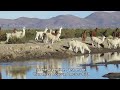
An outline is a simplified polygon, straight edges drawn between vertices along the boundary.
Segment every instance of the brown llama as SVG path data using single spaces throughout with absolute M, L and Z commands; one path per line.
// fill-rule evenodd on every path
M 18 29 L 14 28 L 13 33 L 16 33 L 16 30 Z
M 86 29 L 82 34 L 82 40 L 84 43 L 87 37 L 87 34 Z
M 115 32 L 114 30 L 112 34 L 113 38 L 117 37 L 118 35 L 118 28 L 116 28 Z
M 58 30 L 55 30 L 55 33 L 51 32 L 51 34 L 57 36 L 58 32 Z
M 89 32 L 90 36 L 91 37 L 96 37 L 97 35 L 98 28 L 96 28 L 93 32 L 92 30 Z

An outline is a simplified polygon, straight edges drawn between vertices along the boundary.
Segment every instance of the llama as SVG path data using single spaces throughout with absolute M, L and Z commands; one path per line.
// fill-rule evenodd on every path
M 44 40 L 46 39 L 45 43 L 48 43 L 48 40 L 52 42 L 51 43 L 52 45 L 55 41 L 59 41 L 60 40 L 61 32 L 62 27 L 58 30 L 60 31 L 56 31 L 54 36 L 51 32 L 51 31 L 50 29 L 50 33 L 45 33 L 43 34 Z
M 68 46 L 70 51 L 74 51 L 74 49 L 76 45 L 75 39 L 74 41 L 72 38 L 72 40 L 68 42 Z
M 115 50 L 119 45 L 120 47 L 120 39 L 119 38 L 116 38 L 112 39 L 107 39 L 108 47 L 110 50 L 112 47 L 112 45 Z
M 102 39 L 102 40 L 96 37 L 92 37 L 92 46 L 94 42 L 96 43 L 98 48 L 100 48 L 100 43 L 101 45 L 104 41 L 106 37 L 104 35 Z
M 75 40 L 72 40 L 68 42 L 69 50 L 71 50 L 75 52 L 76 54 L 79 50 L 82 54 L 84 54 L 84 50 L 87 50 L 90 54 L 91 51 L 85 43 Z
M 38 41 L 39 36 L 43 41 L 43 33 L 46 33 L 48 29 L 49 28 L 45 28 L 44 32 L 42 31 L 40 32 L 36 31 L 36 35 L 35 40 Z
M 57 41 L 60 41 L 61 31 L 63 28 L 61 26 L 60 28 L 57 32 L 56 30 L 55 33 L 59 34 L 57 35 L 58 37 Z
M 44 33 L 44 41 L 46 39 L 45 43 L 48 43 L 48 40 L 51 41 L 51 45 L 52 44 L 56 41 L 58 41 L 59 37 L 59 33 L 55 36 L 56 35 L 52 35 L 51 33 Z
M 117 27 L 115 31 L 113 31 L 112 35 L 114 38 L 117 37 L 118 29 Z
M 92 37 L 94 36 L 95 38 L 97 35 L 98 28 L 97 27 L 94 31 L 90 31 L 89 33 L 91 38 Z
M 76 53 L 80 50 L 82 54 L 84 54 L 84 50 L 87 50 L 90 54 L 91 51 L 87 45 L 87 44 L 84 43 L 76 40 L 76 46 L 75 47 Z
M 18 33 L 18 31 L 14 33 L 6 33 L 7 40 L 5 41 L 8 42 L 9 40 L 9 39 L 14 37 L 19 38 L 23 38 L 25 35 L 25 27 L 23 27 L 23 31 L 19 31 Z
M 84 42 L 85 41 L 87 37 L 87 34 L 86 29 L 82 34 L 82 41 Z

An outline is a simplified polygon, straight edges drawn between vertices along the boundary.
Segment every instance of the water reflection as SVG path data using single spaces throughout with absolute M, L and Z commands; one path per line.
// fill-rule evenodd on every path
M 9 76 L 14 79 L 26 79 L 26 75 L 29 70 L 30 70 L 30 67 L 24 66 L 6 66 L 5 71 L 6 69 L 6 75 Z
M 0 65 L 0 79 L 2 79 L 2 67 Z
M 62 73 L 62 64 L 61 60 L 58 60 L 50 59 L 48 60 L 44 60 L 44 63 L 41 65 L 37 64 L 36 67 L 36 72 L 34 72 L 38 75 L 42 74 L 41 75 L 49 76 Z
M 85 70 L 86 71 L 88 71 L 93 72 L 91 71 L 96 70 L 97 72 L 101 72 L 99 71 L 100 67 L 106 67 L 103 69 L 107 69 L 109 64 L 108 63 L 108 62 L 115 61 L 120 61 L 120 53 L 114 52 L 115 53 L 110 53 L 94 54 L 88 54 L 80 56 L 76 56 L 72 58 L 64 59 L 60 60 L 62 59 L 56 59 L 58 60 L 54 59 L 44 60 L 35 61 L 21 62 L 17 62 L 17 64 L 13 63 L 11 63 L 7 65 L 5 65 L 1 63 L 0 68 L 0 79 L 4 78 L 17 79 L 27 79 L 28 77 L 30 78 L 34 78 L 36 77 L 35 74 L 41 74 L 45 77 L 40 76 L 37 78 L 45 78 L 47 77 L 56 75 L 65 73 L 66 71 L 63 70 L 66 68 L 81 68 Z M 118 63 L 114 63 L 112 68 L 117 68 L 117 69 L 119 68 L 119 64 Z M 64 76 L 62 78 L 68 77 L 67 78 L 70 76 Z M 72 77 L 75 78 L 80 78 L 78 77 Z M 81 71 L 77 71 L 75 72 L 79 72 Z M 31 75 L 31 77 L 28 76 Z M 74 72 L 73 70 L 72 72 Z

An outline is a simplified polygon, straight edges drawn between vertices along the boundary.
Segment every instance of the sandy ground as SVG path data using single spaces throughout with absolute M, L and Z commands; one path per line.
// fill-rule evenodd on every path
M 67 42 L 71 40 L 71 38 L 67 39 L 61 39 L 61 41 L 57 42 L 56 42 L 50 47 L 48 47 L 48 44 L 40 43 L 42 42 L 30 41 L 29 43 L 23 44 L 5 44 L 1 43 L 0 46 L 0 61 L 6 61 L 4 62 L 8 61 L 21 60 L 26 60 L 38 58 L 40 59 L 41 58 L 64 58 L 71 57 L 77 55 L 82 55 L 81 53 L 77 53 L 77 54 L 73 52 L 68 50 L 67 47 L 67 45 L 68 47 Z M 97 49 L 98 48 L 91 47 L 91 41 L 89 37 L 88 37 L 86 41 L 86 42 L 90 48 L 91 49 L 91 53 L 100 53 L 113 52 L 117 51 L 118 53 L 120 50 L 120 49 L 107 49 L 107 47 L 106 49 L 107 45 L 105 41 L 104 44 L 105 48 Z M 81 41 L 81 38 L 74 38 L 74 40 L 78 40 Z M 87 50 L 85 53 L 86 54 L 88 54 Z

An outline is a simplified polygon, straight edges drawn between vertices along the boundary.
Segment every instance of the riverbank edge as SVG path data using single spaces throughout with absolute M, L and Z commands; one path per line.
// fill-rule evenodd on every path
M 22 54 L 16 54 L 18 55 L 11 54 L 14 52 L 8 53 L 10 54 L 4 53 L 5 54 L 0 53 L 0 62 L 4 62 L 19 61 L 23 61 L 28 60 L 26 61 L 33 59 L 47 59 L 51 58 L 60 59 L 71 58 L 69 57 L 79 56 L 87 54 L 88 54 L 90 53 L 86 52 L 83 54 L 79 53 L 81 52 L 75 53 L 74 52 L 67 50 L 69 49 L 65 49 L 61 50 L 57 50 L 44 52 L 39 51 L 35 50 L 37 51 L 31 51 L 33 52 L 30 51 L 22 52 Z M 99 49 L 95 48 L 91 48 L 91 53 L 90 54 L 104 53 L 111 52 L 120 52 L 120 49 L 109 49 L 103 48 Z

